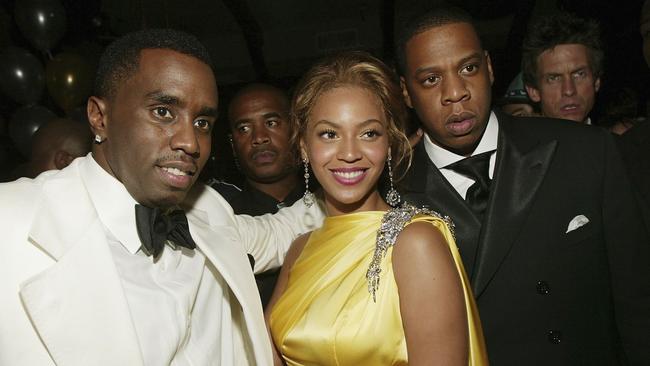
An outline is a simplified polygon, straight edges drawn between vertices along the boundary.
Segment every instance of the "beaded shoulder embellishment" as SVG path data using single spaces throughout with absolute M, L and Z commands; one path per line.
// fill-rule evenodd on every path
M 388 250 L 388 248 L 394 245 L 398 236 L 406 225 L 417 215 L 428 215 L 439 219 L 445 222 L 454 236 L 454 224 L 449 216 L 444 216 L 427 208 L 419 208 L 404 202 L 401 206 L 391 209 L 384 214 L 380 227 L 377 232 L 376 247 L 369 267 L 366 276 L 368 283 L 368 290 L 372 296 L 375 303 L 376 301 L 376 293 L 379 287 L 381 269 L 380 265 Z

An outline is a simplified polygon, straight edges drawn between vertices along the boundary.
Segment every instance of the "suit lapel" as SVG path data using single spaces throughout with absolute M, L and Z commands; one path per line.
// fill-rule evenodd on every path
M 463 199 L 445 178 L 430 160 L 424 148 L 424 144 L 421 142 L 415 147 L 413 163 L 402 189 L 408 201 L 413 202 L 417 205 L 423 205 L 451 218 L 455 225 L 454 232 L 457 244 L 462 257 L 467 275 L 471 278 L 474 271 L 475 256 L 480 227 L 480 223 Z
M 260 364 L 273 363 L 268 357 L 271 351 L 263 316 L 261 301 L 256 287 L 254 278 L 248 258 L 234 228 L 228 226 L 210 225 L 211 221 L 230 222 L 225 220 L 215 220 L 199 209 L 191 209 L 187 214 L 194 219 L 189 220 L 191 233 L 202 252 L 223 278 L 238 301 L 242 308 L 248 335 L 251 340 L 255 354 L 255 358 Z
M 109 365 L 126 364 L 140 365 L 142 361 L 138 343 L 122 288 L 120 279 L 112 259 L 102 226 L 88 197 L 80 192 L 85 192 L 85 188 L 78 177 L 77 170 L 73 167 L 60 176 L 45 183 L 43 201 L 32 224 L 29 236 L 31 242 L 52 257 L 57 263 L 21 284 L 20 295 L 27 313 L 44 344 L 57 365 L 75 365 L 94 364 Z
M 514 121 L 509 117 L 502 114 L 497 114 L 499 122 L 499 139 L 497 153 L 497 159 L 490 197 L 490 203 L 483 223 L 475 269 L 475 273 L 472 283 L 475 296 L 479 297 L 510 250 L 519 232 L 553 158 L 557 144 L 555 140 L 541 144 L 537 138 L 526 133 L 524 121 Z

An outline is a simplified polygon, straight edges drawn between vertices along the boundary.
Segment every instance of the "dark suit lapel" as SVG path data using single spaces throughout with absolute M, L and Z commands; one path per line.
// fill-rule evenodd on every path
M 462 257 L 467 275 L 471 278 L 473 272 L 476 249 L 480 227 L 480 223 L 462 198 L 430 160 L 424 148 L 424 143 L 420 142 L 415 148 L 412 166 L 400 189 L 408 201 L 418 206 L 425 206 L 443 215 L 450 217 L 455 225 L 454 231 L 457 244 Z
M 501 114 L 497 114 L 499 125 L 499 138 L 497 152 L 497 161 L 491 189 L 490 201 L 483 225 L 472 284 L 474 294 L 478 297 L 485 288 L 510 250 L 521 228 L 554 155 L 557 143 L 555 140 L 542 143 L 535 137 L 526 132 L 525 121 L 514 121 L 508 116 Z

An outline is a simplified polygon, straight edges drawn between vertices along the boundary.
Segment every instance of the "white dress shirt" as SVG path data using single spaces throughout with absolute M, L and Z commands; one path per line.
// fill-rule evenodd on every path
M 433 143 L 429 136 L 425 133 L 424 140 L 424 146 L 429 158 L 440 171 L 445 178 L 455 189 L 464 200 L 468 189 L 475 181 L 446 167 L 460 160 L 466 158 L 466 156 L 458 155 L 443 148 Z M 485 131 L 476 149 L 472 152 L 471 156 L 494 150 L 490 158 L 489 169 L 489 179 L 493 178 L 496 159 L 496 152 L 498 136 L 498 121 L 494 112 L 491 112 Z
M 104 226 L 113 260 L 120 276 L 145 365 L 196 365 L 249 364 L 245 354 L 228 349 L 222 349 L 222 338 L 232 339 L 239 350 L 248 338 L 240 327 L 241 321 L 221 321 L 242 316 L 240 306 L 222 276 L 198 249 L 192 250 L 182 247 L 176 251 L 166 245 L 157 261 L 143 253 L 135 224 L 135 202 L 122 183 L 110 175 L 93 160 L 93 164 L 86 164 L 82 175 L 91 199 Z

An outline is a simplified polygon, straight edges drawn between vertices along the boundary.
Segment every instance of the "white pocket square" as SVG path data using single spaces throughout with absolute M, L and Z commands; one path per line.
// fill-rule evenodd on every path
M 582 215 L 578 215 L 571 220 L 568 226 L 566 233 L 568 233 L 579 228 L 583 226 L 589 222 L 589 220 L 586 216 Z

